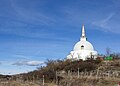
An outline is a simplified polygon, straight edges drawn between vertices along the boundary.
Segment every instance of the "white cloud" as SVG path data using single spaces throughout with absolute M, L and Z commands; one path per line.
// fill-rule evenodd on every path
M 43 61 L 19 61 L 14 63 L 11 65 L 21 66 L 25 65 L 30 66 L 38 66 L 44 63 Z
M 37 66 L 44 63 L 45 62 L 39 61 L 29 61 L 25 64 L 31 66 Z

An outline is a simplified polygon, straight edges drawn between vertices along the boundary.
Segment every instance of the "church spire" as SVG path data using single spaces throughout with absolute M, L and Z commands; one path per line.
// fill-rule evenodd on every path
M 81 40 L 87 41 L 86 40 L 88 39 L 86 37 L 84 25 L 82 25 L 82 33 Z
M 84 38 L 85 37 L 85 33 L 84 24 L 82 27 L 82 37 Z

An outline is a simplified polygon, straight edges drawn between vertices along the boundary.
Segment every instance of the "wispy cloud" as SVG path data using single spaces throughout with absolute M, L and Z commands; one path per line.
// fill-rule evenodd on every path
M 56 19 L 49 15 L 47 14 L 49 13 L 45 13 L 40 10 L 34 10 L 39 8 L 28 9 L 30 8 L 25 7 L 24 8 L 25 4 L 24 2 L 23 5 L 19 5 L 19 1 L 18 0 L 14 1 L 15 0 L 10 0 L 10 5 L 9 3 L 11 10 L 9 11 L 10 17 L 9 15 L 5 16 L 5 15 L 0 16 L 1 20 L 0 20 L 2 23 L 0 25 L 0 33 L 9 34 L 25 37 L 34 38 L 43 38 L 56 37 L 56 33 L 53 32 L 48 29 L 53 29 L 52 26 L 53 25 L 56 23 Z M 37 4 L 32 4 L 32 6 L 35 5 Z M 32 3 L 32 1 L 29 2 Z M 61 39 L 60 36 L 59 38 Z
M 43 61 L 35 60 L 31 60 L 30 56 L 22 55 L 17 54 L 12 56 L 17 57 L 15 58 L 19 60 L 13 63 L 12 64 L 12 65 L 21 66 L 25 65 L 28 66 L 38 66 L 42 64 L 44 64 L 44 62 Z
M 14 63 L 11 65 L 21 66 L 25 65 L 30 66 L 38 66 L 44 63 L 43 61 L 19 61 Z
M 31 59 L 30 56 L 23 55 L 17 54 L 13 55 L 13 57 L 17 58 L 15 59 L 26 60 L 30 60 Z
M 108 23 L 112 18 L 115 14 L 116 13 L 113 13 L 109 15 L 105 18 L 101 20 L 92 22 L 92 24 L 103 28 L 108 28 L 107 23 L 108 25 Z
M 115 17 L 120 15 L 119 14 L 113 13 L 110 14 L 105 18 L 101 20 L 97 20 L 93 22 L 92 21 L 92 25 L 94 25 L 101 28 L 98 29 L 101 30 L 105 32 L 110 32 L 119 34 L 120 32 L 120 28 L 118 22 L 119 21 L 120 21 L 118 18 Z
M 18 18 L 16 19 L 18 19 L 25 22 L 36 25 L 50 25 L 55 23 L 56 21 L 56 19 L 55 19 L 51 17 L 50 17 L 44 13 L 42 12 L 38 12 L 28 8 L 22 7 L 19 5 L 18 6 L 18 2 L 13 0 L 11 0 L 11 5 L 14 10 L 16 14 L 16 18 L 18 15 Z M 34 5 L 33 3 L 32 5 Z
M 0 63 L 0 65 L 5 66 L 11 65 L 13 63 L 11 61 L 3 60 L 1 60 Z

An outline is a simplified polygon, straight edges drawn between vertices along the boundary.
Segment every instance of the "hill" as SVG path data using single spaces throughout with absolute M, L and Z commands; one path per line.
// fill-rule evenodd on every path
M 97 60 L 93 60 L 81 61 L 83 60 L 77 61 L 72 61 L 68 60 L 64 61 L 60 60 L 49 60 L 46 62 L 46 66 L 39 67 L 38 69 L 27 73 L 14 75 L 10 76 L 5 76 L 1 75 L 0 78 L 0 82 L 1 80 L 0 86 L 35 86 L 56 86 L 54 85 L 61 86 L 113 86 L 118 84 L 119 81 L 120 83 L 120 59 L 116 59 L 111 61 L 100 61 L 98 58 Z

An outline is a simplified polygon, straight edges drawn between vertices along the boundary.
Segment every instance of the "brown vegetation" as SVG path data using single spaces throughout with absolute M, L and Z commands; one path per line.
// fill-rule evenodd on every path
M 40 67 L 37 70 L 29 72 L 30 73 L 21 74 L 10 76 L 0 76 L 0 82 L 1 80 L 0 86 L 43 86 L 41 85 L 50 86 L 55 86 L 55 84 L 59 86 L 97 86 L 113 86 L 119 82 L 120 78 L 120 70 L 119 65 L 120 67 L 120 61 L 119 59 L 111 61 L 103 61 L 101 62 L 98 58 L 97 60 L 93 60 L 81 61 L 83 60 L 77 61 L 72 61 L 68 60 L 64 61 L 60 60 L 49 60 L 46 62 L 46 66 Z M 43 80 L 44 78 L 44 83 L 46 84 L 43 84 Z

